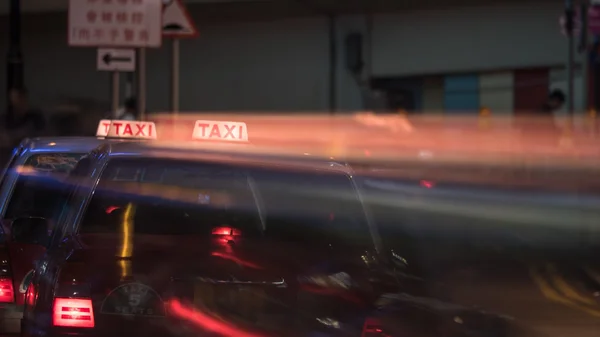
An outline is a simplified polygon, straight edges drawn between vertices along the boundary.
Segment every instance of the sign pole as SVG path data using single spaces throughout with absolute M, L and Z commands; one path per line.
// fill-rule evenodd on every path
M 565 0 L 565 7 L 566 31 L 568 38 L 567 70 L 567 83 L 568 87 L 567 100 L 567 109 L 570 117 L 574 116 L 573 115 L 574 105 L 574 59 L 574 54 L 575 42 L 573 34 L 574 30 L 574 17 L 575 13 L 573 0 Z
M 171 105 L 172 113 L 176 115 L 179 111 L 180 79 L 180 40 L 175 37 L 172 41 L 172 66 L 171 99 Z
M 117 70 L 111 73 L 112 82 L 111 85 L 112 93 L 111 97 L 112 101 L 112 112 L 114 113 L 119 109 L 120 91 L 120 74 Z
M 137 100 L 138 106 L 138 117 L 141 121 L 145 119 L 146 107 L 146 48 L 140 48 L 138 53 L 139 57 L 138 62 L 138 86 L 137 84 L 138 94 Z
M 125 95 L 126 98 L 129 98 L 134 96 L 134 73 L 132 72 L 127 72 L 126 75 Z

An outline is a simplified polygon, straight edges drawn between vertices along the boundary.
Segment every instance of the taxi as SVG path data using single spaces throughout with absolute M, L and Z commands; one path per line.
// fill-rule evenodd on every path
M 28 281 L 33 271 L 33 262 L 45 252 L 44 245 L 33 244 L 25 239 L 16 228 L 27 228 L 29 223 L 39 218 L 46 218 L 52 223 L 67 195 L 61 183 L 62 177 L 70 172 L 81 157 L 109 139 L 124 138 L 144 138 L 155 139 L 156 133 L 152 122 L 110 121 L 104 120 L 99 123 L 97 137 L 71 137 L 26 139 L 15 149 L 0 179 L 0 314 L 0 332 L 19 332 L 23 303 Z
M 424 287 L 406 276 L 406 263 L 400 255 L 385 248 L 364 204 L 351 169 L 346 165 L 321 159 L 261 155 L 244 147 L 209 146 L 205 143 L 175 144 L 159 143 L 109 143 L 82 159 L 71 173 L 78 183 L 52 233 L 45 233 L 50 249 L 38 265 L 27 290 L 21 336 L 191 336 L 206 335 L 233 336 L 388 336 L 396 333 L 382 331 L 374 314 L 391 305 L 416 317 L 437 324 L 450 324 L 456 313 L 470 311 L 457 305 L 441 311 L 420 301 Z M 472 312 L 465 324 L 472 336 L 489 336 L 497 317 Z M 414 295 L 410 299 L 381 297 L 401 290 Z M 203 135 L 207 127 L 195 125 L 194 134 Z M 46 229 L 47 223 L 41 219 L 32 226 Z M 458 327 L 454 336 L 464 336 Z M 244 130 L 240 138 L 248 137 Z

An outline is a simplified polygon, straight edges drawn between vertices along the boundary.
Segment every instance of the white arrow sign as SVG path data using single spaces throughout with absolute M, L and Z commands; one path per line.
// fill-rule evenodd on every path
M 101 71 L 112 71 L 131 72 L 135 71 L 136 63 L 136 54 L 134 49 L 123 49 L 103 48 L 99 48 L 97 54 L 97 69 Z

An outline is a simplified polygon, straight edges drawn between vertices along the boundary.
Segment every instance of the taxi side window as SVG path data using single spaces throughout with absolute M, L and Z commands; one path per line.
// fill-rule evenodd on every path
M 0 226 L 0 244 L 4 244 L 6 241 L 6 236 L 4 230 L 2 226 Z
M 68 230 L 63 226 L 68 225 L 68 217 L 72 215 L 81 201 L 80 194 L 80 186 L 78 185 L 79 179 L 88 176 L 92 167 L 92 160 L 89 156 L 85 156 L 79 161 L 70 174 L 66 185 L 65 196 L 65 202 L 63 203 L 58 216 L 57 225 L 58 225 L 52 235 L 51 242 L 51 246 L 58 244 Z
M 8 205 L 5 217 L 9 219 L 27 216 L 42 217 L 51 220 L 56 219 L 61 203 L 65 201 L 66 197 L 62 183 L 56 179 L 46 176 L 39 177 L 37 176 L 29 176 L 23 175 L 18 179 L 12 196 Z
M 371 246 L 372 242 L 364 211 L 349 177 L 342 173 L 323 171 L 290 171 L 286 170 L 276 171 L 254 171 L 253 177 L 257 185 L 266 210 L 266 227 L 265 236 L 274 240 L 305 245 L 317 245 L 323 247 L 331 245 L 344 247 L 353 246 Z

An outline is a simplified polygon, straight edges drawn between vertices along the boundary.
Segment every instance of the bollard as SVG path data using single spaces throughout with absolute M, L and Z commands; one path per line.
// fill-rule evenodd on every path
M 567 123 L 564 128 L 561 136 L 559 142 L 559 147 L 565 149 L 569 149 L 573 147 L 572 130 L 573 126 L 571 123 Z
M 490 128 L 490 124 L 491 110 L 486 107 L 482 107 L 479 111 L 479 125 L 480 129 L 488 129 Z
M 588 111 L 587 118 L 587 124 L 589 125 L 590 129 L 590 133 L 593 138 L 595 138 L 596 137 L 597 121 L 596 119 L 597 113 L 595 109 L 591 109 Z

